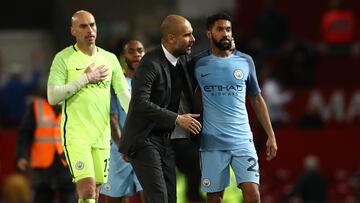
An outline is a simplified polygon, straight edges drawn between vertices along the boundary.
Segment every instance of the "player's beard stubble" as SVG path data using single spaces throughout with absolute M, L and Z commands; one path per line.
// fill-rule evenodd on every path
M 211 35 L 211 39 L 214 45 L 219 49 L 223 51 L 226 51 L 231 49 L 231 40 L 225 37 L 224 37 L 218 41 L 216 41 L 216 39 L 212 36 Z

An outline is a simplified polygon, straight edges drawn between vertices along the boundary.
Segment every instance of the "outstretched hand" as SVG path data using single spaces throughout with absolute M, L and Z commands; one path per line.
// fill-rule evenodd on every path
M 85 71 L 86 74 L 88 79 L 89 83 L 96 83 L 105 80 L 109 73 L 108 68 L 105 67 L 105 65 L 101 65 L 97 67 L 93 67 L 95 66 L 95 63 L 92 63 Z
M 201 130 L 202 127 L 200 122 L 197 120 L 195 119 L 197 118 L 201 115 L 199 114 L 181 114 L 183 115 L 178 115 L 177 120 L 176 118 L 176 123 L 182 128 L 186 130 L 187 130 L 193 134 L 199 134 Z

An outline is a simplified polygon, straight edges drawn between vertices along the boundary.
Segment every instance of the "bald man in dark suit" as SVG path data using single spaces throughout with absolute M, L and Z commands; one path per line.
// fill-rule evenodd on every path
M 173 146 L 172 145 L 171 134 L 175 127 L 177 125 L 193 134 L 198 134 L 201 129 L 201 124 L 197 120 L 198 114 L 185 114 L 179 115 L 178 112 L 181 94 L 187 95 L 190 104 L 193 104 L 194 100 L 192 92 L 191 80 L 186 66 L 187 62 L 187 55 L 191 53 L 191 48 L 195 41 L 192 27 L 189 21 L 183 17 L 178 15 L 169 15 L 162 21 L 161 28 L 162 36 L 161 45 L 150 51 L 148 51 L 142 59 L 133 79 L 132 84 L 132 96 L 126 121 L 124 126 L 123 135 L 121 141 L 120 150 L 131 163 L 140 182 L 144 191 L 145 201 L 148 203 L 176 203 L 176 175 Z

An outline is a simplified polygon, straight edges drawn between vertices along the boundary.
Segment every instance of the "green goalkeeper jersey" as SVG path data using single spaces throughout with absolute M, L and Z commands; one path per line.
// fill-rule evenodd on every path
M 95 63 L 95 67 L 102 65 L 109 69 L 109 75 L 105 80 L 96 84 L 88 84 L 83 87 L 76 93 L 62 102 L 62 123 L 61 128 L 63 145 L 80 144 L 86 142 L 94 147 L 105 148 L 110 148 L 110 86 L 114 88 L 115 93 L 128 91 L 128 86 L 119 62 L 115 55 L 98 47 L 96 52 L 93 56 L 89 56 L 81 52 L 75 44 L 64 49 L 57 54 L 53 60 L 48 81 L 48 85 L 64 85 L 78 79 L 85 71 L 90 64 Z

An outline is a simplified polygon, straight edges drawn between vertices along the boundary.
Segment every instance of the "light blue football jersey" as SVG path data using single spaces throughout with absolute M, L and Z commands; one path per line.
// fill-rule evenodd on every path
M 236 51 L 228 57 L 219 57 L 212 55 L 210 51 L 206 51 L 194 58 L 195 76 L 201 89 L 203 106 L 203 126 L 200 150 L 230 150 L 239 148 L 244 143 L 248 143 L 253 136 L 250 128 L 247 110 L 246 109 L 246 94 L 255 95 L 261 92 L 258 84 L 254 62 L 250 56 L 240 52 Z

